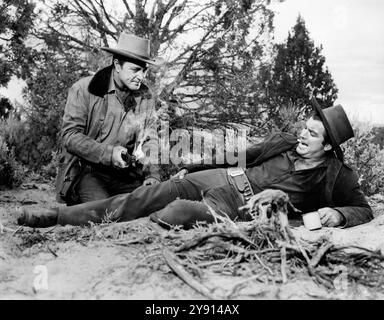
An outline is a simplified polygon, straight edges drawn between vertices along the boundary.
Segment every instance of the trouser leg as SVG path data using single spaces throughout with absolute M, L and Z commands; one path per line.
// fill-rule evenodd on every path
M 58 224 L 65 225 L 65 224 L 78 225 L 87 225 L 89 221 L 97 223 L 101 222 L 105 219 L 116 221 L 126 221 L 142 217 L 148 215 L 154 211 L 159 210 L 178 197 L 177 191 L 172 186 L 171 181 L 167 181 L 160 184 L 151 186 L 143 186 L 138 188 L 131 193 L 117 195 L 109 198 L 81 204 L 70 207 L 64 207 L 59 209 L 58 220 Z
M 116 221 L 127 221 L 146 216 L 165 207 L 165 206 L 178 198 L 193 200 L 201 200 L 201 192 L 205 189 L 220 184 L 224 185 L 226 183 L 226 172 L 222 169 L 218 169 L 194 173 L 186 176 L 184 179 L 177 179 L 169 180 L 153 186 L 143 186 L 138 188 L 131 193 L 119 195 L 106 199 L 85 203 L 70 207 L 59 208 L 58 223 L 61 224 L 84 225 L 90 221 L 98 223 L 107 217 L 111 220 Z
M 225 218 L 233 220 L 248 220 L 244 215 L 240 214 L 238 208 L 244 204 L 235 187 L 231 185 L 223 185 L 225 186 L 215 187 L 208 190 L 204 195 L 205 202 L 185 200 L 175 200 L 164 208 L 150 215 L 150 219 L 158 223 L 162 226 L 166 227 L 170 225 L 180 225 L 188 229 L 198 222 L 203 222 L 212 223 L 214 220 L 211 210 L 215 213 L 217 218 L 220 216 L 225 219 Z
M 111 197 L 107 190 L 105 181 L 99 176 L 94 172 L 90 172 L 83 175 L 79 182 L 77 186 L 77 190 L 76 191 L 79 196 L 80 203 L 84 203 L 108 198 Z
M 204 203 L 196 201 L 187 200 L 181 199 L 183 200 L 176 200 L 169 204 L 164 208 L 158 211 L 151 214 L 150 217 L 151 220 L 165 227 L 172 225 L 181 225 L 185 228 L 189 228 L 196 224 L 196 222 L 205 222 L 210 223 L 214 221 L 213 216 L 209 213 L 209 209 Z

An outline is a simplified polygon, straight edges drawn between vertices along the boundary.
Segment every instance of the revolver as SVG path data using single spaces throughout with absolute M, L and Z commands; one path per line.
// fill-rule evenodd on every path
M 126 154 L 121 154 L 121 156 L 122 160 L 126 162 L 129 168 L 131 166 L 135 167 L 136 165 L 137 160 L 135 156 L 133 155 L 129 155 L 128 153 Z

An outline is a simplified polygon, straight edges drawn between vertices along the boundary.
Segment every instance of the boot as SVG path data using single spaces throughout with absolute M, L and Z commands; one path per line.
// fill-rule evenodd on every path
M 37 208 L 22 208 L 17 220 L 18 224 L 28 226 L 34 228 L 43 228 L 53 226 L 57 224 L 58 214 L 58 208 L 49 209 Z

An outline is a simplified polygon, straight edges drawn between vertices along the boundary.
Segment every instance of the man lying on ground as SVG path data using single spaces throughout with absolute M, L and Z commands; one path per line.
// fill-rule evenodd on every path
M 349 227 L 368 222 L 373 218 L 371 209 L 359 185 L 356 173 L 343 163 L 343 153 L 339 145 L 353 137 L 353 130 L 343 108 L 339 105 L 323 110 L 313 97 L 312 102 L 315 112 L 306 122 L 306 126 L 297 138 L 285 133 L 274 134 L 264 141 L 247 149 L 246 153 L 247 169 L 222 165 L 192 165 L 180 171 L 174 178 L 157 185 L 140 187 L 131 193 L 123 194 L 105 199 L 68 207 L 34 210 L 24 208 L 18 220 L 19 224 L 34 227 L 47 227 L 57 224 L 86 225 L 90 221 L 96 223 L 102 222 L 106 217 L 110 220 L 122 222 L 148 216 L 159 224 L 182 225 L 187 228 L 193 226 L 197 221 L 214 222 L 214 217 L 208 213 L 207 203 L 218 214 L 224 213 L 234 220 L 249 220 L 251 216 L 238 210 L 253 195 L 267 189 L 278 189 L 287 193 L 292 204 L 304 213 L 318 211 L 324 227 Z M 287 216 L 291 220 L 301 220 L 301 216 L 296 213 L 291 213 Z

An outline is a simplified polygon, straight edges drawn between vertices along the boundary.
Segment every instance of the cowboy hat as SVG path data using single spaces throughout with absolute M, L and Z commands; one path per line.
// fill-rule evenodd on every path
M 160 64 L 162 59 L 160 58 L 152 59 L 150 56 L 150 40 L 139 37 L 132 34 L 122 33 L 119 38 L 116 48 L 105 47 L 101 47 L 101 49 L 110 53 L 119 55 L 125 57 L 138 60 L 149 64 L 156 65 Z
M 339 145 L 354 137 L 354 133 L 352 127 L 346 114 L 342 106 L 338 105 L 323 109 L 317 101 L 315 97 L 312 96 L 311 103 L 316 112 L 319 116 L 330 139 L 331 144 L 336 154 L 337 158 L 343 161 L 343 153 Z

